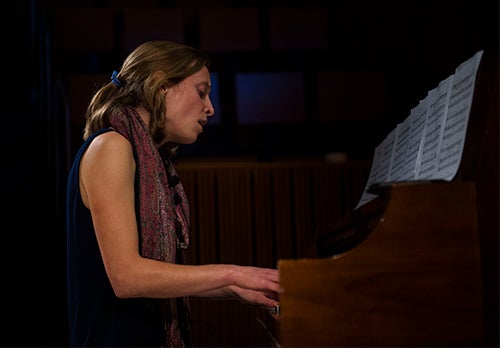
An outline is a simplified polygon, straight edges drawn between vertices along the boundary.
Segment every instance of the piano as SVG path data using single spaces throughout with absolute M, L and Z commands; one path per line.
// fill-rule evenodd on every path
M 335 222 L 326 231 L 318 231 L 310 252 L 302 258 L 278 260 L 281 292 L 279 308 L 269 308 L 258 313 L 258 319 L 269 346 L 280 347 L 455 346 L 498 346 L 498 238 L 499 232 L 498 177 L 498 54 L 486 51 L 479 67 L 461 164 L 455 177 L 452 181 L 405 182 L 380 185 L 374 188 L 377 197 Z

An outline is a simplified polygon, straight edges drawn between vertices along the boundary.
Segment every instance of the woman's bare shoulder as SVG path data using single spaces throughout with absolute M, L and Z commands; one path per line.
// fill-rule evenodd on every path
M 116 131 L 112 130 L 101 134 L 95 137 L 89 146 L 89 148 L 98 151 L 105 151 L 125 149 L 130 149 L 131 145 L 127 138 L 126 138 Z
M 124 169 L 123 165 L 127 167 L 134 163 L 131 143 L 122 135 L 115 131 L 110 131 L 98 135 L 91 143 L 85 153 L 82 160 L 92 171 L 99 169 L 102 170 L 109 166 L 112 168 L 119 168 Z

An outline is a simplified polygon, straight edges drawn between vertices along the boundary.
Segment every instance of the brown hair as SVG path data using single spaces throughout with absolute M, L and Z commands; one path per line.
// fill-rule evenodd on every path
M 163 139 L 166 107 L 161 89 L 165 87 L 170 87 L 181 82 L 186 78 L 208 65 L 208 57 L 202 52 L 196 48 L 169 41 L 150 41 L 142 44 L 135 49 L 126 57 L 120 70 L 112 80 L 103 86 L 95 93 L 88 106 L 85 116 L 86 122 L 82 138 L 87 139 L 92 133 L 102 128 L 110 126 L 109 116 L 114 110 L 125 106 L 134 107 L 141 106 L 150 113 L 149 130 L 154 142 L 159 143 Z

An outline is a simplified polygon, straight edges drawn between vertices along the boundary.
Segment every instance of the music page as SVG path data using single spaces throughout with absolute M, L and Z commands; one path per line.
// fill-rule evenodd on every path
M 419 163 L 419 156 L 421 156 L 420 150 L 423 137 L 423 133 L 426 122 L 428 106 L 428 100 L 427 98 L 420 101 L 420 102 L 416 107 L 412 109 L 410 115 L 407 119 L 410 125 L 408 143 L 405 154 L 405 161 L 400 180 L 403 181 L 415 180 L 417 171 L 417 163 Z
M 480 60 L 484 51 L 480 51 L 469 60 L 460 65 L 456 70 L 452 86 L 451 91 L 446 119 L 444 125 L 442 137 L 438 155 L 438 164 L 437 168 L 436 179 L 441 179 L 449 181 L 453 179 L 457 172 L 461 159 L 466 136 L 467 125 L 473 98 L 476 76 Z
M 446 116 L 453 78 L 453 74 L 446 79 L 440 82 L 437 88 L 430 91 L 427 97 L 429 105 L 428 114 L 424 129 L 420 160 L 417 164 L 418 171 L 415 179 L 433 179 L 437 171 L 438 155 L 438 151 L 442 136 L 442 132 Z
M 399 181 L 402 175 L 404 163 L 405 163 L 405 155 L 409 140 L 410 125 L 408 118 L 403 122 L 396 126 L 395 135 L 395 142 L 394 140 L 392 159 L 390 165 L 388 181 Z
M 367 192 L 370 187 L 375 184 L 384 184 L 401 181 L 424 180 L 452 180 L 456 174 L 459 167 L 465 142 L 468 120 L 473 99 L 476 77 L 483 51 L 479 52 L 456 68 L 455 73 L 439 83 L 437 87 L 429 91 L 425 99 L 421 100 L 417 106 L 411 110 L 410 115 L 392 131 L 386 137 L 375 149 L 369 177 L 363 194 L 356 208 L 375 198 L 376 194 Z
M 368 180 L 362 197 L 356 208 L 375 198 L 377 195 L 368 192 L 368 189 L 371 185 L 376 183 L 387 182 L 389 177 L 389 173 L 393 152 L 395 137 L 395 129 L 389 133 L 389 134 L 375 149 Z

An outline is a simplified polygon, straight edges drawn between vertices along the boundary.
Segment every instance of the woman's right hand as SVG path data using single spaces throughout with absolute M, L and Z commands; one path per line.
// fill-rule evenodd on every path
M 277 306 L 279 302 L 279 294 L 280 290 L 279 285 L 279 271 L 276 269 L 253 267 L 248 267 L 242 266 L 235 269 L 235 285 L 230 287 L 230 291 L 242 301 L 246 303 L 261 305 L 272 307 Z

